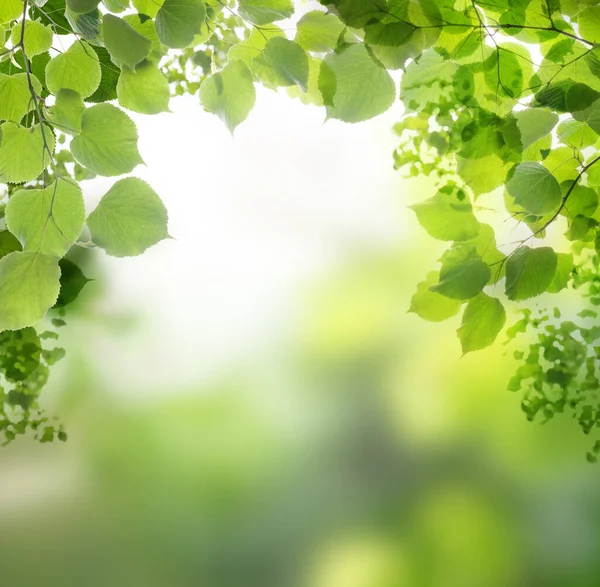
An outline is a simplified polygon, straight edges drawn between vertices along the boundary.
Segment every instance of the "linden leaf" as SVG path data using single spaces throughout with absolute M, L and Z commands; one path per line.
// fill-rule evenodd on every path
M 501 302 L 497 299 L 489 296 L 482 292 L 467 303 L 463 314 L 461 326 L 457 331 L 458 337 L 461 343 L 463 354 L 490 346 L 494 341 L 506 323 L 506 312 Z
M 54 136 L 47 127 L 41 128 L 39 124 L 31 128 L 24 127 L 11 122 L 5 122 L 2 126 L 2 140 L 0 144 L 0 181 L 6 183 L 20 183 L 36 179 L 48 165 L 50 161 L 50 152 L 54 152 Z M 48 150 L 44 145 L 46 139 Z
M 433 237 L 440 240 L 455 241 L 463 241 L 475 238 L 480 230 L 480 225 L 473 213 L 472 206 L 467 194 L 462 190 L 454 186 L 444 186 L 434 196 L 427 200 L 410 207 L 415 211 L 418 220 L 422 227 Z
M 69 89 L 79 93 L 82 98 L 86 98 L 94 93 L 100 84 L 101 72 L 98 56 L 92 47 L 83 41 L 76 41 L 65 52 L 51 59 L 45 68 L 46 84 L 51 93 L 56 94 L 62 89 Z
M 558 181 L 545 167 L 538 163 L 532 162 L 527 162 L 517 165 L 513 175 L 506 185 L 507 192 L 514 198 L 516 203 L 521 206 L 528 212 L 535 215 L 542 215 L 556 209 L 561 202 L 562 194 Z
M 392 104 L 396 96 L 395 84 L 387 71 L 374 62 L 364 46 L 360 44 L 354 44 L 340 53 L 328 54 L 322 64 L 319 79 L 319 87 L 322 93 L 327 109 L 327 116 L 347 122 L 358 122 L 370 119 L 386 111 Z
M 59 285 L 60 271 L 57 258 L 44 255 L 34 252 L 13 252 L 0 259 L 0 317 L 0 330 L 16 330 L 35 324 L 43 318 L 48 310 L 56 301 L 59 291 Z
M 185 48 L 191 44 L 195 35 L 199 33 L 206 16 L 206 9 L 203 0 L 165 0 L 157 14 L 155 24 L 158 37 L 162 43 L 171 48 Z
M 129 24 L 125 20 L 110 14 L 106 14 L 103 18 L 103 30 L 105 46 L 111 56 L 113 63 L 120 67 L 124 65 L 132 69 L 141 62 L 149 55 L 152 45 L 151 41 L 139 33 Z
M 509 257 L 506 263 L 506 296 L 512 300 L 523 300 L 537 296 L 546 291 L 552 282 L 556 272 L 558 260 L 557 255 L 551 247 L 544 247 L 533 249 L 523 245 Z
M 124 69 L 120 74 L 117 86 L 117 93 L 119 104 L 127 109 L 144 114 L 155 114 L 169 110 L 170 91 L 168 81 L 155 63 L 147 61 L 138 65 L 135 71 Z
M 6 220 L 8 229 L 19 239 L 25 251 L 36 251 L 49 256 L 62 257 L 80 236 L 85 218 L 84 201 L 80 188 L 72 183 L 61 179 L 44 189 L 25 189 L 17 191 L 11 196 L 6 208 Z
M 134 169 L 138 164 L 143 163 L 137 148 L 138 135 L 136 127 L 132 120 L 120 109 L 110 104 L 99 104 L 85 110 L 83 114 L 80 133 L 72 140 L 71 151 L 79 163 L 95 173 L 106 176 L 114 176 L 128 173 Z
M 85 109 L 85 105 L 78 93 L 67 89 L 62 89 L 57 94 L 54 106 L 49 110 L 48 120 L 62 132 L 70 134 L 76 134 L 81 131 L 81 122 Z
M 256 96 L 252 76 L 243 61 L 233 59 L 221 71 L 205 79 L 200 88 L 200 99 L 203 106 L 206 110 L 215 114 L 221 118 L 231 132 L 241 123 L 245 120 L 254 105 Z
M 409 311 L 416 314 L 421 318 L 428 321 L 435 322 L 443 321 L 455 315 L 459 312 L 461 306 L 461 302 L 431 291 L 430 287 L 439 282 L 438 272 L 432 271 L 427 276 L 426 280 L 418 284 L 416 293 L 412 296 Z
M 67 8 L 76 13 L 81 14 L 86 14 L 91 12 L 99 6 L 100 0 L 66 0 L 66 4 Z
M 28 77 L 26 73 L 19 73 L 12 75 L 8 75 L 0 73 L 0 119 L 20 123 L 25 114 L 34 108 Z M 34 89 L 39 96 L 42 90 L 42 86 L 36 77 L 32 75 L 31 80 Z
M 29 59 L 35 56 L 50 50 L 53 41 L 54 35 L 52 28 L 38 21 L 32 20 L 27 20 L 25 26 L 24 41 L 25 53 Z M 21 42 L 22 28 L 22 23 L 18 22 L 11 30 L 11 41 L 13 45 L 17 45 Z
M 303 91 L 307 90 L 309 70 L 308 56 L 299 44 L 284 38 L 275 36 L 269 39 L 260 55 L 255 60 L 254 72 L 262 79 L 264 84 L 274 87 L 298 85 Z
M 88 217 L 87 222 L 93 241 L 110 255 L 119 257 L 139 255 L 151 246 L 168 237 L 167 224 L 167 212 L 160 198 L 146 182 L 136 178 L 126 178 L 119 181 L 104 195 L 96 209 Z

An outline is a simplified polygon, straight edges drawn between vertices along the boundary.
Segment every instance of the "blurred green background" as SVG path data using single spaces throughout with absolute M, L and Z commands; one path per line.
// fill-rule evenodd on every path
M 128 355 L 110 357 L 107 348 L 139 347 L 155 317 L 137 313 L 135 303 L 107 314 L 101 303 L 116 276 L 96 256 L 88 260 L 87 273 L 96 277 L 60 335 L 69 355 L 55 370 L 44 404 L 64 421 L 70 436 L 66 444 L 41 445 L 19 440 L 0 452 L 0 585 L 64 587 L 589 587 L 600 585 L 600 470 L 584 461 L 591 442 L 570 422 L 528 423 L 519 408 L 520 398 L 505 389 L 514 367 L 511 349 L 499 342 L 490 349 L 461 358 L 455 334 L 459 317 L 441 325 L 425 323 L 407 311 L 411 295 L 443 249 L 421 233 L 401 200 L 396 218 L 398 237 L 375 243 L 360 239 L 338 253 L 334 264 L 304 280 L 279 328 L 262 337 L 259 345 L 208 376 L 176 378 L 149 393 L 130 392 Z M 171 345 L 169 354 L 205 353 L 212 342 L 199 331 Z M 368 137 L 385 137 L 371 146 L 389 168 L 394 140 L 386 119 Z M 134 368 L 155 375 L 160 369 L 161 353 L 150 354 Z M 246 136 L 252 146 L 258 135 L 250 126 Z M 401 184 L 417 198 L 418 184 Z M 389 187 L 397 199 L 399 178 Z

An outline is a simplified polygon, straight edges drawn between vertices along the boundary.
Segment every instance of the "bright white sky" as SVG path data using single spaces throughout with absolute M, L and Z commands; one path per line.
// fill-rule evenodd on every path
M 89 324 L 72 333 L 76 337 L 84 336 L 103 358 L 103 372 L 126 388 L 146 393 L 152 388 L 183 385 L 208 377 L 256 350 L 287 323 L 300 294 L 310 283 L 348 257 L 358 247 L 376 245 L 400 238 L 404 205 L 398 187 L 402 178 L 392 167 L 392 151 L 398 142 L 390 129 L 402 114 L 399 103 L 384 115 L 366 123 L 351 125 L 332 120 L 324 124 L 324 110 L 304 105 L 283 95 L 259 88 L 256 108 L 232 136 L 217 117 L 204 112 L 194 96 L 172 101 L 173 114 L 136 117 L 140 133 L 140 151 L 148 166 L 133 173 L 147 180 L 162 197 L 168 209 L 170 232 L 176 240 L 162 242 L 140 257 L 125 259 L 104 258 L 109 289 L 101 305 L 106 313 L 133 310 L 144 316 L 136 336 L 119 337 L 89 330 Z M 87 193 L 99 197 L 113 180 L 87 183 Z

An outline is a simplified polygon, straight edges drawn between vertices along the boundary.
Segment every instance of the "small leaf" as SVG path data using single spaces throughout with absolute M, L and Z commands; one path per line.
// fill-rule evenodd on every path
M 527 212 L 536 215 L 541 215 L 553 211 L 559 206 L 562 194 L 558 181 L 545 167 L 538 163 L 532 162 L 518 164 L 511 178 L 506 185 L 506 189 L 518 205 L 522 206 Z
M 544 247 L 533 249 L 523 245 L 509 257 L 506 263 L 506 296 L 512 300 L 525 300 L 539 295 L 546 291 L 552 282 L 557 268 L 558 258 L 552 247 Z
M 431 291 L 430 287 L 438 283 L 439 277 L 437 272 L 433 271 L 428 274 L 426 280 L 418 284 L 416 293 L 412 296 L 409 311 L 415 313 L 421 318 L 428 321 L 435 322 L 443 321 L 455 315 L 459 312 L 461 306 L 461 302 Z
M 472 206 L 466 193 L 458 187 L 449 185 L 442 188 L 432 197 L 421 203 L 411 206 L 414 211 L 421 226 L 434 238 L 449 241 L 463 241 L 475 238 L 480 230 L 480 225 L 473 213 Z
M 208 78 L 203 82 L 200 88 L 200 99 L 203 106 L 206 110 L 215 114 L 221 118 L 231 132 L 241 123 L 245 120 L 254 105 L 256 96 L 252 76 L 243 61 L 237 60 L 232 60 L 219 72 Z
M 8 229 L 19 239 L 25 251 L 36 251 L 49 256 L 62 257 L 80 236 L 83 226 L 85 215 L 83 196 L 78 186 L 68 181 L 61 179 L 44 189 L 24 189 L 16 191 L 10 198 L 6 208 L 6 220 Z
M 293 3 L 289 0 L 239 0 L 239 11 L 242 17 L 247 19 L 257 25 L 263 25 L 288 18 L 294 13 L 294 8 Z
M 130 118 L 120 109 L 110 104 L 97 104 L 83 112 L 81 131 L 71 142 L 71 149 L 74 157 L 84 166 L 95 173 L 106 176 L 114 176 L 129 173 L 139 164 L 143 162 L 137 150 L 137 142 L 138 138 L 136 126 Z
M 470 299 L 480 293 L 491 278 L 491 271 L 487 264 L 478 256 L 475 247 L 462 245 L 453 247 L 443 255 L 439 283 L 430 287 L 432 291 L 453 299 L 462 300 Z
M 260 54 L 255 61 L 254 71 L 266 84 L 274 87 L 298 85 L 303 91 L 307 90 L 309 70 L 308 58 L 304 50 L 296 43 L 281 37 L 271 37 Z
M 44 132 L 39 124 L 29 129 L 11 122 L 5 122 L 2 126 L 2 140 L 0 144 L 0 182 L 9 183 L 20 183 L 36 179 L 48 165 L 50 161 L 50 152 L 54 152 L 54 136 L 48 127 L 44 127 Z M 48 145 L 48 150 L 44 146 L 44 138 Z
M 328 54 L 322 64 L 319 79 L 319 85 L 327 110 L 327 116 L 347 122 L 358 122 L 370 119 L 386 111 L 394 102 L 396 95 L 395 84 L 387 71 L 374 62 L 364 46 L 360 44 L 353 44 L 342 52 Z
M 103 30 L 105 46 L 111 56 L 113 63 L 120 67 L 124 65 L 132 69 L 141 62 L 149 55 L 152 45 L 150 40 L 140 34 L 130 25 L 125 20 L 110 14 L 106 14 L 103 18 Z
M 505 309 L 499 300 L 491 297 L 482 292 L 467 303 L 463 314 L 461 326 L 457 331 L 458 337 L 461 343 L 463 354 L 488 347 L 493 343 L 504 326 L 506 319 Z
M 0 298 L 2 302 L 0 306 L 0 330 L 15 330 L 31 326 L 41 320 L 45 315 L 47 311 L 55 302 L 58 296 L 60 272 L 58 265 L 58 259 L 33 252 L 14 252 L 0 259 Z
M 98 87 L 101 79 L 101 71 L 98 56 L 90 45 L 82 41 L 76 41 L 63 53 L 51 59 L 46 66 L 46 84 L 51 93 L 56 94 L 62 89 L 69 89 L 78 93 L 82 98 L 86 98 L 94 93 Z
M 157 114 L 169 110 L 170 91 L 168 81 L 155 63 L 147 61 L 138 65 L 135 72 L 125 69 L 121 72 L 117 86 L 117 94 L 120 105 L 132 111 L 144 114 Z
M 88 217 L 87 222 L 93 241 L 111 255 L 119 257 L 139 255 L 151 246 L 168 237 L 167 226 L 167 212 L 160 198 L 146 182 L 136 178 L 126 178 L 117 182 L 104 196 L 97 207 Z
M 206 9 L 203 0 L 165 0 L 157 14 L 155 23 L 156 31 L 161 42 L 165 45 L 172 48 L 184 48 L 190 45 L 193 41 L 195 35 L 199 33 L 206 16 Z
M 551 293 L 557 293 L 566 288 L 568 285 L 574 266 L 573 255 L 570 253 L 557 253 L 557 266 L 555 274 L 551 283 L 549 286 L 547 291 Z

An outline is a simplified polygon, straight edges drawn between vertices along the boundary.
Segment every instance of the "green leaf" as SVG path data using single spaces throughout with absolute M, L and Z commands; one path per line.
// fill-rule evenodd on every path
M 121 12 L 125 10 L 125 9 L 129 7 L 129 0 L 102 0 L 107 9 L 112 12 Z
M 159 197 L 148 184 L 138 178 L 126 178 L 117 182 L 104 196 L 97 207 L 88 218 L 87 222 L 93 241 L 110 255 L 119 257 L 139 255 L 151 246 L 168 237 L 167 226 L 167 212 Z
M 0 330 L 15 330 L 34 325 L 43 318 L 48 310 L 56 301 L 59 291 L 60 270 L 58 266 L 58 259 L 33 252 L 13 252 L 0 259 L 0 298 L 2 302 L 0 306 Z
M 506 313 L 504 307 L 498 299 L 489 296 L 482 292 L 467 303 L 463 314 L 461 326 L 457 331 L 458 337 L 461 343 L 463 354 L 488 347 L 493 343 L 504 326 L 506 321 Z
M 0 144 L 0 182 L 9 183 L 20 183 L 36 179 L 48 165 L 50 161 L 50 156 L 44 146 L 44 136 L 47 142 L 50 152 L 54 152 L 54 138 L 49 128 L 45 127 L 43 134 L 39 124 L 29 129 L 11 122 L 5 122 L 2 126 L 2 140 Z
M 358 122 L 370 119 L 386 111 L 393 104 L 396 94 L 395 85 L 388 72 L 373 61 L 364 46 L 355 43 L 340 53 L 329 54 L 322 63 L 319 79 L 319 87 L 322 93 L 327 109 L 327 116 L 347 122 Z
M 276 87 L 298 85 L 303 91 L 307 90 L 309 70 L 308 57 L 304 50 L 296 43 L 281 37 L 273 37 L 268 40 L 263 50 L 255 60 L 254 72 L 262 79 L 264 84 Z
M 579 13 L 577 20 L 579 29 L 579 32 L 583 38 L 594 43 L 600 43 L 600 6 L 589 6 Z
M 82 98 L 86 98 L 94 93 L 100 84 L 101 72 L 97 54 L 91 46 L 83 41 L 76 41 L 63 53 L 51 59 L 46 67 L 46 84 L 51 93 L 56 94 L 62 89 L 69 89 L 79 93 Z
M 50 50 L 51 49 L 54 35 L 51 27 L 45 25 L 39 21 L 31 20 L 27 20 L 25 27 L 24 44 L 26 56 L 30 59 L 35 56 Z M 22 22 L 18 22 L 11 30 L 11 41 L 13 45 L 17 45 L 21 42 L 22 26 Z
M 34 104 L 29 86 L 28 76 L 24 73 L 19 73 L 12 75 L 0 74 L 0 119 L 20 123 L 24 115 L 34 108 Z M 35 76 L 31 76 L 32 85 L 37 94 L 41 93 L 42 88 L 40 83 Z
M 515 112 L 514 115 L 517 120 L 518 127 L 521 134 L 521 142 L 524 149 L 531 145 L 551 132 L 558 122 L 559 118 L 556 113 L 545 109 L 530 109 Z
M 463 241 L 475 238 L 480 230 L 480 225 L 474 215 L 471 203 L 467 194 L 461 189 L 455 186 L 450 185 L 442 188 L 431 198 L 421 203 L 411 206 L 414 211 L 421 226 L 435 239 L 450 241 Z
M 194 36 L 199 33 L 206 16 L 206 9 L 203 0 L 165 0 L 157 14 L 155 23 L 157 35 L 162 43 L 171 48 L 184 48 L 190 45 L 194 39 Z
M 76 13 L 81 14 L 86 14 L 91 12 L 97 8 L 101 0 L 66 0 L 66 4 L 67 8 Z
M 257 25 L 262 25 L 269 24 L 276 21 L 289 18 L 294 12 L 294 7 L 291 0 L 239 0 L 239 12 L 242 17 Z
M 138 136 L 136 127 L 132 120 L 120 109 L 110 104 L 99 104 L 85 110 L 82 119 L 81 133 L 72 140 L 71 151 L 78 162 L 98 175 L 113 176 L 129 173 L 139 164 L 143 162 L 138 152 L 137 145 Z
M 3 0 L 0 3 L 0 24 L 7 23 L 18 18 L 22 14 L 23 10 L 23 0 Z
M 57 93 L 55 104 L 51 109 L 47 118 L 59 131 L 70 134 L 78 134 L 81 130 L 81 123 L 83 114 L 85 110 L 85 104 L 78 93 L 67 89 L 62 89 Z
M 341 34 L 344 29 L 344 25 L 337 16 L 333 14 L 315 10 L 307 13 L 302 16 L 297 24 L 295 40 L 301 47 L 308 51 L 322 52 L 326 52 L 336 47 Z
M 528 212 L 535 215 L 542 215 L 556 209 L 560 204 L 562 195 L 559 183 L 553 175 L 541 164 L 533 162 L 526 162 L 518 165 L 506 186 L 508 193 L 514 198 L 516 203 L 521 206 Z
M 103 30 L 105 46 L 111 56 L 113 63 L 121 67 L 125 65 L 132 70 L 149 55 L 152 44 L 150 40 L 140 34 L 130 25 L 125 20 L 110 14 L 106 14 L 103 18 Z
M 79 266 L 68 259 L 62 258 L 59 262 L 59 267 L 61 271 L 60 282 L 60 291 L 56 302 L 53 308 L 61 308 L 71 303 L 77 299 L 84 286 L 91 280 L 85 277 Z
M 491 271 L 487 264 L 477 255 L 475 247 L 470 246 L 458 246 L 450 249 L 443 257 L 439 283 L 430 287 L 432 291 L 453 299 L 466 300 L 476 296 L 485 286 L 491 278 Z
M 136 112 L 149 115 L 169 111 L 170 90 L 167 80 L 156 64 L 147 61 L 138 65 L 135 71 L 125 69 L 121 72 L 117 86 L 117 93 L 119 104 L 123 107 Z
M 571 218 L 581 215 L 592 218 L 598 206 L 598 196 L 597 191 L 587 186 L 575 185 L 571 191 L 564 207 L 563 212 Z M 562 187 L 564 191 L 568 190 L 572 182 L 565 182 Z
M 151 18 L 155 18 L 161 6 L 162 6 L 163 0 L 132 0 L 133 7 L 137 10 L 138 13 L 145 15 Z
M 99 103 L 117 99 L 117 90 L 118 80 L 120 76 L 120 70 L 113 65 L 110 55 L 106 49 L 98 46 L 95 50 L 99 59 L 99 63 L 101 67 L 101 78 L 98 87 L 94 93 L 85 99 L 86 102 Z
M 0 258 L 1 258 L 9 254 L 9 253 L 22 250 L 21 244 L 18 240 L 12 233 L 7 230 L 2 230 L 0 233 Z
M 547 290 L 549 293 L 557 293 L 566 288 L 571 278 L 572 272 L 574 268 L 574 264 L 573 255 L 569 253 L 557 253 L 557 266 L 555 274 L 551 283 Z
M 206 110 L 215 114 L 221 118 L 231 132 L 247 117 L 255 102 L 255 91 L 251 73 L 243 62 L 237 59 L 228 63 L 222 71 L 207 78 L 200 87 L 200 99 L 203 106 Z
M 526 246 L 522 246 L 509 256 L 506 265 L 506 296 L 512 300 L 523 300 L 540 295 L 547 290 L 552 282 L 556 272 L 558 260 L 557 255 L 551 247 L 531 248 Z
M 461 306 L 461 302 L 431 291 L 430 287 L 438 283 L 439 277 L 438 272 L 432 271 L 427 276 L 426 280 L 418 284 L 416 293 L 412 296 L 409 311 L 416 314 L 422 319 L 433 322 L 441 322 L 455 315 L 459 312 Z
M 80 187 L 70 182 L 61 179 L 44 189 L 25 189 L 17 191 L 11 196 L 6 208 L 6 220 L 8 229 L 19 239 L 25 251 L 35 251 L 48 256 L 62 257 L 80 236 L 85 218 L 84 202 Z

